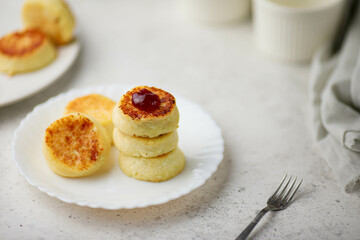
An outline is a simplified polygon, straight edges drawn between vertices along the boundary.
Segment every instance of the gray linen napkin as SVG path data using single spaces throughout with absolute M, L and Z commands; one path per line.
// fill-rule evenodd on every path
M 326 58 L 328 52 L 325 48 L 319 51 L 313 59 L 310 77 L 310 96 L 312 111 L 312 123 L 314 139 L 321 155 L 328 162 L 340 184 L 344 188 L 346 192 L 352 192 L 360 188 L 360 15 L 358 14 L 350 30 L 340 56 L 329 59 Z

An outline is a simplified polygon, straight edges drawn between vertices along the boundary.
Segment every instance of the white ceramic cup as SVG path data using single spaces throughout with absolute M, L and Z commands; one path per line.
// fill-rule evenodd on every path
M 315 51 L 321 46 L 332 40 L 337 29 L 341 17 L 344 1 L 342 0 L 253 0 L 253 5 L 254 25 L 257 44 L 259 49 L 266 54 L 274 58 L 286 61 L 305 62 L 309 61 L 312 57 Z
M 219 24 L 240 21 L 245 19 L 249 17 L 250 13 L 250 0 L 177 0 L 177 5 L 181 13 L 186 17 L 190 19 L 198 22 L 214 24 Z

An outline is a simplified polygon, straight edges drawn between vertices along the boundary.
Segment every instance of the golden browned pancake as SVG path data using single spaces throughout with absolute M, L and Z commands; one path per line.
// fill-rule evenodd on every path
M 0 71 L 4 72 L 10 75 L 17 73 L 31 71 L 42 67 L 48 64 L 55 59 L 56 55 L 56 50 L 45 34 L 38 30 L 33 29 L 31 30 L 26 30 L 9 34 L 0 39 Z
M 123 113 L 133 119 L 147 119 L 152 118 L 163 117 L 167 115 L 174 110 L 176 106 L 176 102 L 174 96 L 169 93 L 161 89 L 154 87 L 142 86 L 138 86 L 129 91 L 122 97 L 120 106 L 119 106 Z M 135 107 L 132 103 L 132 95 L 135 93 L 140 91 L 142 89 L 146 89 L 157 95 L 160 99 L 160 104 L 159 108 L 152 112 L 147 112 L 139 109 Z
M 108 132 L 110 138 L 112 139 L 114 124 L 113 126 L 112 117 L 113 109 L 116 103 L 110 99 L 102 95 L 98 94 L 90 94 L 85 96 L 79 97 L 69 102 L 65 108 L 64 114 L 75 113 L 83 113 L 90 116 L 94 118 L 101 124 L 105 127 Z
M 179 114 L 176 104 L 175 98 L 169 93 L 161 89 L 155 87 L 139 86 L 129 91 L 121 97 L 121 98 L 114 109 L 113 116 L 113 122 L 116 128 L 117 128 L 124 133 L 131 136 L 150 137 L 150 138 L 159 136 L 159 135 L 171 132 L 178 128 Z M 160 104 L 156 110 L 150 112 L 142 110 L 134 106 L 132 102 L 132 98 L 133 94 L 138 92 L 143 89 L 146 89 L 159 96 Z
M 82 177 L 92 174 L 105 164 L 111 146 L 109 137 L 104 127 L 91 117 L 78 113 L 76 114 L 69 114 L 55 121 L 46 129 L 43 144 L 43 152 L 50 168 L 59 175 L 66 177 Z
M 25 0 L 22 10 L 22 17 L 25 27 L 30 29 L 34 28 L 41 29 L 45 33 L 57 44 L 65 44 L 70 42 L 73 38 L 73 33 L 75 25 L 75 20 L 73 14 L 68 6 L 65 1 L 61 0 Z
M 175 150 L 163 155 L 156 157 L 152 158 L 148 158 L 129 156 L 121 152 L 119 154 L 119 161 L 120 167 L 124 174 L 130 177 L 140 180 L 154 182 L 160 182 L 168 180 L 174 177 L 180 173 L 183 169 L 185 165 L 185 158 L 182 152 L 178 147 Z

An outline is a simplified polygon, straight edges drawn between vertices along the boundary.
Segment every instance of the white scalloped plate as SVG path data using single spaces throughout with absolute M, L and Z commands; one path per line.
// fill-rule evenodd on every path
M 42 154 L 41 145 L 43 134 L 48 125 L 60 117 L 67 102 L 77 97 L 92 93 L 100 93 L 116 101 L 130 88 L 125 88 L 119 85 L 112 85 L 83 89 L 76 89 L 59 95 L 38 106 L 24 118 L 16 131 L 12 146 L 13 150 L 13 157 L 21 173 L 31 185 L 35 186 L 42 191 L 65 202 L 94 208 L 115 209 L 125 209 L 161 204 L 180 197 L 201 186 L 216 170 L 223 158 L 224 142 L 221 135 L 221 131 L 215 122 L 200 106 L 175 95 L 180 113 L 180 121 L 178 130 L 179 136 L 179 146 L 184 152 L 187 162 L 185 169 L 177 176 L 167 181 L 159 183 L 154 183 L 135 180 L 123 174 L 118 165 L 117 159 L 118 153 L 116 149 L 112 147 L 109 164 L 96 174 L 83 178 L 64 178 L 53 173 L 49 168 Z
M 47 66 L 38 70 L 31 72 L 19 74 L 11 77 L 0 73 L 0 107 L 8 105 L 14 103 L 31 96 L 38 92 L 42 90 L 58 79 L 67 71 L 74 62 L 79 53 L 80 47 L 79 41 L 78 40 L 69 44 L 59 47 L 57 51 L 57 58 L 51 63 Z

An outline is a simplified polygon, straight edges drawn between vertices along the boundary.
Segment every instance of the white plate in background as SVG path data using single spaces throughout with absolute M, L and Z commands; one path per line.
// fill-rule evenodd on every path
M 71 100 L 77 97 L 92 93 L 102 94 L 116 101 L 129 89 L 119 85 L 112 85 L 83 89 L 75 89 L 57 96 L 39 105 L 23 119 L 20 125 L 15 132 L 12 148 L 13 152 L 13 157 L 21 173 L 31 185 L 35 186 L 42 191 L 65 202 L 94 208 L 115 209 L 126 209 L 161 204 L 180 197 L 203 185 L 216 170 L 223 158 L 224 144 L 220 129 L 215 122 L 200 106 L 175 95 L 180 114 L 180 119 L 178 131 L 179 137 L 179 147 L 184 152 L 186 159 L 186 165 L 183 171 L 177 176 L 165 182 L 155 183 L 136 180 L 124 175 L 120 169 L 117 161 L 118 153 L 115 147 L 112 147 L 109 164 L 98 173 L 85 178 L 65 178 L 57 175 L 50 170 L 42 153 L 41 147 L 43 135 L 47 126 L 60 117 L 66 104 Z
M 70 67 L 74 62 L 79 53 L 80 47 L 79 41 L 78 40 L 71 43 L 57 48 L 57 56 L 55 60 L 48 65 L 40 69 L 30 72 L 17 74 L 13 76 L 9 76 L 4 74 L 5 73 L 0 73 L 0 107 L 8 105 L 14 103 L 31 96 L 38 92 L 42 90 L 61 77 Z

